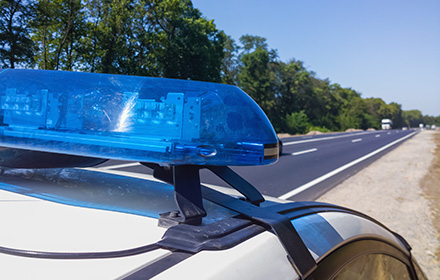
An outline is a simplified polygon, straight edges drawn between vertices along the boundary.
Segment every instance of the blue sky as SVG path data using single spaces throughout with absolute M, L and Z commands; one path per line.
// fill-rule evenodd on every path
M 200 10 L 206 19 L 213 19 L 218 29 L 223 30 L 236 41 L 244 34 L 256 35 L 266 38 L 270 48 L 276 49 L 281 60 L 285 62 L 294 59 L 303 61 L 309 71 L 314 71 L 318 77 L 353 89 L 361 93 L 363 98 L 374 97 L 382 98 L 386 103 L 395 102 L 401 104 L 403 110 L 419 109 L 426 115 L 440 116 L 440 0 L 434 0 L 318 0 L 193 0 L 193 5 Z

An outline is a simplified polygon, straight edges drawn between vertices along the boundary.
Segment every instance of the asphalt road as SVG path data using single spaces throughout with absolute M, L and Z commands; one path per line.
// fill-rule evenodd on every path
M 233 169 L 257 188 L 262 194 L 293 200 L 314 200 L 328 190 L 360 170 L 413 135 L 418 132 L 411 130 L 392 130 L 388 131 L 369 131 L 345 133 L 324 134 L 315 136 L 306 136 L 283 138 L 283 153 L 278 162 L 268 166 L 244 167 L 233 167 Z M 152 174 L 151 170 L 136 163 L 116 161 L 112 160 L 96 167 L 111 170 L 125 171 Z M 201 170 L 201 179 L 203 183 L 226 186 L 228 185 L 206 170 Z

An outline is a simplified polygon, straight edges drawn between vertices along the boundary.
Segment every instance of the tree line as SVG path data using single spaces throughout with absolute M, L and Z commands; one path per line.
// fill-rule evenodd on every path
M 202 80 L 220 82 L 220 68 L 223 56 L 224 33 L 216 29 L 214 23 L 203 18 L 200 12 L 192 6 L 191 1 L 177 0 L 54 0 L 2 0 L 0 4 L 0 59 L 4 67 L 28 67 L 51 70 L 69 70 L 130 75 L 137 75 Z
M 354 128 L 361 129 L 374 128 L 379 129 L 381 118 L 391 118 L 396 127 L 415 127 L 420 123 L 440 125 L 440 117 L 424 116 L 419 110 L 405 111 L 396 103 L 387 104 L 380 98 L 362 98 L 361 94 L 352 89 L 343 87 L 326 79 L 318 79 L 314 72 L 307 70 L 302 62 L 294 59 L 288 62 L 281 61 L 274 49 L 269 48 L 266 39 L 258 36 L 244 35 L 236 42 L 215 26 L 214 22 L 203 17 L 202 13 L 188 0 L 0 0 L 0 61 L 3 67 L 77 71 L 187 79 L 225 83 L 237 85 L 249 94 L 264 110 L 272 122 L 277 132 L 304 133 L 311 130 L 338 131 Z
M 332 83 L 327 79 L 319 79 L 313 71 L 308 71 L 304 66 L 303 62 L 293 59 L 287 63 L 282 61 L 278 58 L 276 50 L 270 49 L 265 38 L 257 36 L 243 35 L 237 43 L 227 36 L 225 43 L 226 53 L 222 70 L 224 82 L 239 86 L 256 100 L 270 118 L 277 131 L 293 133 L 305 133 L 312 130 L 324 131 L 343 131 L 350 128 L 361 129 L 375 128 L 380 129 L 382 119 L 387 118 L 392 120 L 394 127 L 417 127 L 421 124 L 440 124 L 440 116 L 425 116 L 418 110 L 404 111 L 398 103 L 393 102 L 386 104 L 381 98 L 362 98 L 360 93 L 350 88 L 345 88 L 336 83 Z

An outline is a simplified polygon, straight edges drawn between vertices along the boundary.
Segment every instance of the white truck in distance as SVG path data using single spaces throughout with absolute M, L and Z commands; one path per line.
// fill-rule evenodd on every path
M 389 119 L 382 119 L 381 124 L 382 131 L 383 130 L 388 130 L 392 129 L 392 121 Z

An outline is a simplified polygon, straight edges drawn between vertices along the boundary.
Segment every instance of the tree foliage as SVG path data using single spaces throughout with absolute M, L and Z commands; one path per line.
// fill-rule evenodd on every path
M 34 44 L 30 37 L 30 34 L 27 33 L 29 17 L 29 3 L 24 0 L 0 0 L 0 60 L 3 67 L 14 68 L 18 65 L 22 65 L 24 66 L 33 64 L 34 50 Z
M 60 0 L 41 0 L 36 2 L 31 6 L 32 16 L 30 22 L 30 26 L 32 30 L 32 39 L 37 48 L 37 51 L 34 57 L 40 69 L 59 70 L 70 70 L 74 69 L 80 55 L 81 43 L 81 38 L 86 36 L 85 21 L 85 14 L 80 0 L 70 0 L 66 1 Z
M 239 51 L 239 47 L 230 36 L 225 36 L 224 47 L 224 53 L 222 61 L 221 70 L 221 80 L 223 83 L 237 85 L 238 83 L 238 76 L 240 69 L 238 55 Z
M 309 119 L 308 118 L 304 111 L 303 110 L 299 112 L 294 112 L 288 115 L 287 115 L 285 123 L 286 125 L 286 132 L 288 133 L 295 134 L 299 134 L 306 133 L 308 127 L 307 127 Z
M 275 106 L 273 82 L 272 75 L 273 73 L 270 68 L 270 60 L 269 53 L 265 49 L 258 47 L 253 53 L 245 53 L 241 58 L 242 67 L 238 76 L 239 86 L 253 98 L 257 102 L 270 118 L 275 114 Z
M 225 34 L 217 29 L 214 23 L 203 18 L 199 10 L 194 8 L 190 0 L 33 0 L 23 1 L 1 1 L 1 22 L 4 28 L 0 32 L 1 47 L 0 52 L 3 63 L 10 67 L 17 61 L 23 60 L 30 65 L 34 60 L 39 69 L 63 70 L 76 70 L 105 73 L 152 76 L 209 81 L 221 81 L 221 70 L 224 51 Z M 17 39 L 18 34 L 24 36 L 21 41 Z M 24 46 L 23 51 L 16 48 Z M 22 26 L 29 27 L 26 31 Z
M 360 93 L 350 88 L 344 88 L 336 83 L 332 84 L 329 80 L 317 78 L 314 72 L 308 71 L 304 66 L 303 62 L 295 60 L 285 63 L 278 59 L 276 50 L 270 49 L 265 38 L 249 35 L 245 35 L 240 38 L 239 45 L 229 38 L 227 53 L 224 62 L 224 72 L 223 80 L 237 85 L 247 92 L 261 107 L 269 117 L 277 132 L 304 133 L 311 129 L 318 129 L 322 131 L 338 131 L 350 129 L 381 129 L 381 119 L 388 118 L 393 120 L 394 127 L 415 126 L 415 122 L 433 123 L 437 119 L 422 116 L 414 117 L 409 123 L 408 118 L 413 117 L 401 109 L 401 105 L 393 102 L 387 105 L 381 98 L 362 98 Z
M 154 25 L 155 36 L 154 45 L 158 51 L 157 58 L 159 65 L 163 70 L 162 76 L 166 77 L 175 78 L 193 79 L 205 81 L 220 81 L 220 72 L 223 56 L 223 48 L 225 37 L 224 33 L 217 30 L 212 20 L 209 21 L 201 17 L 201 12 L 193 7 L 191 1 L 175 0 L 164 0 L 160 1 L 153 1 L 151 8 L 151 21 Z
M 440 125 L 440 117 L 423 116 L 419 110 L 403 111 L 400 104 L 394 103 L 387 104 L 380 98 L 362 98 L 359 92 L 317 77 L 314 72 L 307 70 L 303 62 L 293 59 L 287 62 L 280 61 L 276 50 L 270 48 L 265 38 L 248 34 L 244 35 L 236 42 L 216 27 L 213 20 L 206 19 L 190 0 L 0 0 L 0 60 L 3 67 L 32 67 L 40 69 L 65 70 L 189 79 L 227 83 L 239 86 L 251 96 L 267 114 L 278 132 L 304 133 L 311 129 L 327 131 L 345 130 L 351 128 L 359 129 L 380 128 L 381 118 L 391 118 L 396 127 L 404 126 L 415 127 L 420 123 Z

